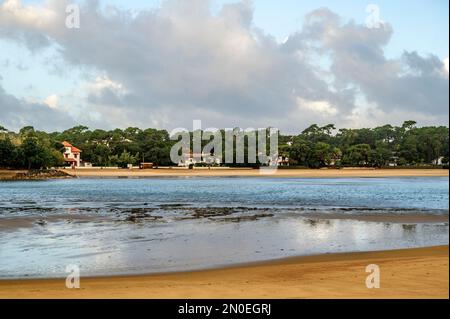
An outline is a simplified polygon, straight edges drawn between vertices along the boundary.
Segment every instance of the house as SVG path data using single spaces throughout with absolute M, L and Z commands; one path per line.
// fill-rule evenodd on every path
M 281 166 L 289 166 L 289 158 L 286 156 L 279 156 L 277 157 L 269 157 L 268 161 L 268 165 L 270 166 L 274 166 L 276 163 L 276 166 L 280 167 Z
M 215 158 L 214 155 L 202 153 L 195 153 L 197 154 L 189 153 L 185 153 L 182 159 L 178 162 L 178 166 L 181 167 L 189 167 L 193 166 L 197 164 L 220 165 L 221 163 L 221 159 L 219 158 Z
M 184 153 L 182 159 L 178 162 L 178 166 L 181 167 L 189 167 L 194 165 L 198 162 L 203 162 L 202 158 L 203 156 L 203 154 L 193 154 L 190 152 L 188 153 Z M 199 160 L 199 161 L 196 160 L 200 159 Z
M 401 159 L 397 156 L 393 156 L 388 160 L 387 165 L 389 167 L 397 167 L 398 165 L 399 159 Z
M 443 165 L 444 163 L 444 156 L 443 158 L 442 156 L 438 158 L 433 160 L 432 163 L 432 165 Z
M 66 165 L 73 167 L 80 167 L 81 159 L 81 150 L 77 148 L 65 140 L 63 143 L 62 143 L 65 149 L 63 154 Z
M 277 166 L 289 166 L 289 157 L 285 156 L 279 156 L 277 160 Z

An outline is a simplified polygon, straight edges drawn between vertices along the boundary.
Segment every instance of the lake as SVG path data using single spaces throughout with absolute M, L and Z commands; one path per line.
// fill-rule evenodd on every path
M 79 265 L 83 276 L 150 273 L 198 269 L 302 255 L 339 252 L 378 250 L 448 244 L 448 203 L 449 186 L 447 177 L 397 178 L 338 178 L 334 179 L 266 178 L 189 178 L 103 179 L 84 178 L 65 180 L 0 182 L 0 278 L 64 277 L 66 265 Z

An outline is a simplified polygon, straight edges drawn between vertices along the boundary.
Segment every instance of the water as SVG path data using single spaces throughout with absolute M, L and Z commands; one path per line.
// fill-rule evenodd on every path
M 189 178 L 111 179 L 89 179 L 11 182 L 0 183 L 0 278 L 43 277 L 65 277 L 65 266 L 72 264 L 80 265 L 82 276 L 161 272 L 204 268 L 291 256 L 323 253 L 388 249 L 448 244 L 448 178 L 392 178 L 304 179 L 268 178 Z

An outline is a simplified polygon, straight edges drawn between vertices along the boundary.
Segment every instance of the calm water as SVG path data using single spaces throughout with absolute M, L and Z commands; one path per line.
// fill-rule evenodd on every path
M 323 179 L 225 178 L 85 179 L 34 182 L 0 182 L 0 278 L 25 277 L 65 277 L 65 267 L 70 264 L 80 265 L 82 275 L 99 275 L 159 272 L 203 268 L 298 255 L 351 251 L 358 251 L 448 244 L 448 178 L 435 178 Z M 427 217 L 418 224 L 411 216 Z M 384 217 L 377 222 L 369 221 L 372 216 Z

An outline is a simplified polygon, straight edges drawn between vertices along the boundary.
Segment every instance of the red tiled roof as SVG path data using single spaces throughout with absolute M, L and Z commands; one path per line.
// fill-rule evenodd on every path
M 63 161 L 68 162 L 77 162 L 77 160 L 71 158 L 67 158 Z
M 81 153 L 81 150 L 73 146 L 73 145 L 66 141 L 63 141 L 62 143 L 64 147 L 70 147 L 72 151 L 72 153 Z

